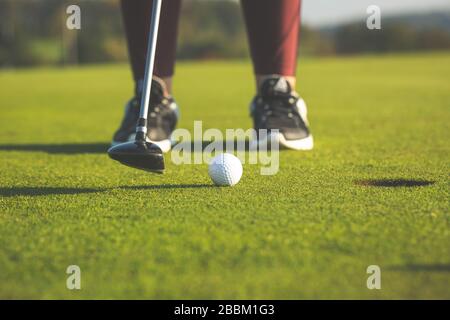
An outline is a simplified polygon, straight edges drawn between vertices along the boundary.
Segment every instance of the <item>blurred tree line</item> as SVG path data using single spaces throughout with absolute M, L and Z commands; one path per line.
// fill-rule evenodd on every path
M 127 52 L 118 0 L 0 0 L 0 67 L 10 67 L 40 65 L 77 64 L 122 61 L 127 60 Z M 368 30 L 365 25 L 365 21 L 326 29 L 313 29 L 303 25 L 301 33 L 301 55 L 328 55 L 427 50 L 450 50 L 450 27 L 435 26 L 428 21 L 428 28 L 415 28 L 413 23 L 404 19 L 390 19 L 381 30 Z M 248 52 L 245 29 L 240 8 L 237 2 L 225 1 L 204 1 L 184 0 L 180 24 L 178 51 L 178 59 L 247 58 Z M 67 14 L 66 9 L 71 3 L 81 6 L 81 30 L 67 30 L 66 25 Z M 444 21 L 450 21 L 448 13 Z

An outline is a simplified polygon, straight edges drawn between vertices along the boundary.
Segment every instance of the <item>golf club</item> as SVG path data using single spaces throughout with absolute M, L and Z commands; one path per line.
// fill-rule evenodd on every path
M 146 141 L 147 131 L 147 120 L 148 108 L 150 97 L 154 63 L 158 32 L 160 14 L 161 10 L 162 0 L 154 0 L 153 2 L 151 22 L 146 62 L 146 67 L 144 81 L 144 93 L 141 100 L 140 113 L 137 124 L 135 141 L 123 143 L 112 147 L 108 150 L 109 157 L 125 165 L 135 168 L 151 172 L 159 173 L 163 173 L 164 169 L 164 160 L 162 150 L 156 144 Z

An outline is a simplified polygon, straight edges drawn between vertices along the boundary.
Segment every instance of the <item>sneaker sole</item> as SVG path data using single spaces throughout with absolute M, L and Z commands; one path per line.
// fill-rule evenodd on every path
M 147 142 L 151 142 L 155 144 L 161 149 L 163 153 L 166 153 L 170 151 L 172 146 L 172 141 L 169 139 L 167 139 L 159 141 L 153 141 L 147 138 L 146 139 Z M 135 137 L 135 134 L 131 134 L 127 141 L 114 141 L 114 139 L 111 143 L 111 147 L 115 146 L 119 144 L 127 142 L 134 141 Z
M 295 150 L 300 151 L 308 151 L 313 149 L 314 145 L 313 136 L 309 135 L 308 137 L 296 140 L 286 140 L 283 134 L 279 133 L 276 134 L 272 133 L 263 139 L 255 140 L 250 143 L 250 148 L 256 149 L 256 147 L 265 146 L 273 139 L 276 139 L 278 142 L 280 147 L 287 149 Z M 274 136 L 274 138 L 271 137 Z

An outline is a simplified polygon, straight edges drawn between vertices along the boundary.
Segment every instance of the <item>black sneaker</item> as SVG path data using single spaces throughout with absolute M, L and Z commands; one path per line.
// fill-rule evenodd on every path
M 268 143 L 272 139 L 277 139 L 281 147 L 297 150 L 311 150 L 313 147 L 313 138 L 310 132 L 307 117 L 307 108 L 305 103 L 301 97 L 293 91 L 288 81 L 282 77 L 271 77 L 264 81 L 261 86 L 259 94 L 253 100 L 250 108 L 255 130 L 267 129 L 268 134 L 259 136 L 253 144 L 259 145 Z M 279 129 L 278 133 L 271 131 L 273 129 Z
M 171 135 L 176 126 L 178 118 L 178 107 L 173 97 L 164 97 L 163 90 L 164 82 L 153 78 L 152 85 L 150 102 L 149 106 L 147 124 L 147 141 L 157 144 L 163 152 L 168 152 L 171 148 Z M 125 108 L 125 113 L 120 127 L 115 133 L 113 137 L 112 146 L 122 143 L 135 140 L 136 126 L 139 115 L 141 96 L 139 92 L 128 102 Z

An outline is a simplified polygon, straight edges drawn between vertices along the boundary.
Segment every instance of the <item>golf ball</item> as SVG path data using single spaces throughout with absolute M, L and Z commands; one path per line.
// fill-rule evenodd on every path
M 219 186 L 232 186 L 238 183 L 241 177 L 243 172 L 243 168 L 241 163 L 239 159 L 235 156 L 231 154 L 227 153 L 222 153 L 213 158 L 209 165 L 208 172 L 210 177 L 214 183 Z

